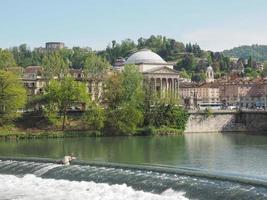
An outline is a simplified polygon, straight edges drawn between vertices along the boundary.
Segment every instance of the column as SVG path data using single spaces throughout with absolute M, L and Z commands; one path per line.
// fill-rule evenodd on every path
M 158 79 L 154 78 L 154 91 L 156 95 L 156 80 Z
M 162 97 L 163 91 L 163 80 L 164 79 L 160 78 L 160 97 Z
M 169 80 L 170 79 L 166 78 L 166 97 L 170 96 L 169 95 L 169 91 L 170 87 Z
M 172 79 L 172 95 L 174 98 L 175 100 L 175 82 L 173 77 Z

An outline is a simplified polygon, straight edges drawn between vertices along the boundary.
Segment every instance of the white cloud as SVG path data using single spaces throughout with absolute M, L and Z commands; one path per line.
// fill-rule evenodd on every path
M 263 44 L 267 44 L 267 31 L 266 29 L 258 30 L 253 30 L 252 28 L 250 31 L 248 26 L 246 30 L 235 30 L 237 29 L 230 30 L 229 28 L 225 29 L 219 28 L 198 30 L 193 32 L 188 33 L 182 36 L 184 42 L 198 43 L 201 47 L 202 49 L 216 51 L 221 51 L 227 49 L 229 49 L 242 45 Z

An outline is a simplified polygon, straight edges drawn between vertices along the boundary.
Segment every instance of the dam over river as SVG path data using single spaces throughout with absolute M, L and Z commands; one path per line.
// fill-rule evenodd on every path
M 207 133 L 197 133 L 178 136 L 160 137 L 121 137 L 54 139 L 45 139 L 10 141 L 0 141 L 0 194 L 3 199 L 113 199 L 197 199 L 202 200 L 239 199 L 246 200 L 257 199 L 262 200 L 267 199 L 267 137 L 262 135 Z M 79 159 L 69 166 L 56 165 L 56 160 L 72 151 Z

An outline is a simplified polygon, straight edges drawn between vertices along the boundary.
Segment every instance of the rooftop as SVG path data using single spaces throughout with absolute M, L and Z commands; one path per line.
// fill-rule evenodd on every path
M 139 64 L 143 63 L 144 64 L 167 64 L 167 62 L 165 61 L 157 54 L 148 49 L 144 49 L 140 50 L 135 53 L 134 53 L 127 59 L 126 64 Z

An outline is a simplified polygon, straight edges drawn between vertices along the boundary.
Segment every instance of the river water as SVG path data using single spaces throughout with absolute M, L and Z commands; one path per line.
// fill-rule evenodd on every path
M 208 133 L 201 134 L 186 134 L 182 136 L 156 137 L 120 137 L 86 138 L 48 139 L 10 141 L 0 141 L 0 199 L 125 199 L 198 199 L 202 200 L 231 199 L 267 199 L 267 136 L 259 135 Z M 78 157 L 78 161 L 67 167 L 55 164 L 55 160 L 69 153 L 73 153 Z

